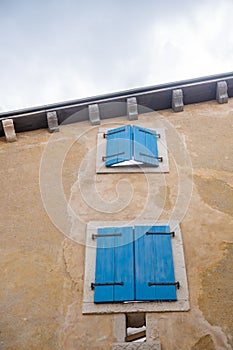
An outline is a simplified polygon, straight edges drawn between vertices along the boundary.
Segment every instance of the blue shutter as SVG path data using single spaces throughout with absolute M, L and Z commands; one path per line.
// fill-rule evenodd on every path
M 133 132 L 134 142 L 133 140 L 134 157 L 135 161 L 138 161 L 143 163 L 146 164 L 158 167 L 159 166 L 158 157 L 158 153 L 157 140 L 156 131 L 136 126 L 133 126 Z
M 170 233 L 170 226 L 154 226 L 150 227 L 142 226 L 135 226 L 135 266 L 136 300 L 145 300 L 149 301 L 166 300 L 168 301 L 173 300 L 177 300 L 176 295 L 176 289 L 174 271 L 172 252 L 171 235 L 167 234 L 158 234 L 159 232 Z
M 114 301 L 131 301 L 135 299 L 134 290 L 134 246 L 133 227 L 121 227 L 120 230 L 123 236 L 115 237 L 115 280 L 117 281 L 122 280 L 125 286 L 120 286 L 116 285 L 114 291 Z
M 107 137 L 107 142 L 105 162 L 106 167 L 126 161 L 132 159 L 132 129 L 131 125 L 128 125 L 114 129 L 108 131 L 106 135 Z
M 133 242 L 133 227 L 119 227 L 117 228 L 104 228 L 98 229 L 96 259 L 96 275 L 94 287 L 94 303 L 115 302 L 134 300 L 134 268 L 133 249 L 134 251 Z
M 114 285 L 109 285 L 101 286 L 101 284 L 112 282 L 115 282 L 114 267 L 114 236 L 105 236 L 103 235 L 109 234 L 114 232 L 111 228 L 107 230 L 105 228 L 101 229 L 98 229 L 98 234 L 104 237 L 97 238 L 96 263 L 95 285 L 96 284 L 94 291 L 94 302 L 113 302 L 114 298 Z

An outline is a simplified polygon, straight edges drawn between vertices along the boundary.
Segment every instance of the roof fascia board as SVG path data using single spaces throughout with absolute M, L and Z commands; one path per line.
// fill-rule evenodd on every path
M 17 132 L 26 131 L 47 127 L 46 117 L 46 113 L 52 111 L 57 111 L 58 115 L 59 123 L 65 122 L 69 117 L 68 123 L 77 121 L 88 120 L 88 112 L 87 108 L 89 104 L 99 103 L 102 110 L 101 119 L 105 119 L 119 116 L 127 112 L 120 108 L 118 114 L 115 109 L 112 113 L 109 113 L 109 108 L 104 107 L 104 104 L 115 102 L 126 102 L 126 99 L 133 96 L 137 97 L 139 106 L 142 105 L 141 110 L 139 107 L 139 113 L 146 112 L 143 108 L 150 110 L 159 110 L 171 108 L 171 100 L 172 90 L 177 89 L 182 89 L 184 94 L 184 103 L 186 104 L 202 102 L 215 99 L 216 87 L 216 82 L 223 80 L 227 80 L 229 97 L 233 97 L 233 72 L 221 74 L 192 79 L 146 87 L 133 89 L 119 92 L 96 96 L 70 101 L 29 108 L 13 111 L 5 112 L 0 114 L 0 121 L 5 119 L 12 118 L 16 121 L 15 126 Z M 86 109 L 81 116 L 77 116 L 82 109 Z M 77 114 L 75 119 L 69 118 L 72 114 Z M 1 123 L 0 122 L 0 136 L 3 132 Z M 35 119 L 33 122 L 31 119 Z

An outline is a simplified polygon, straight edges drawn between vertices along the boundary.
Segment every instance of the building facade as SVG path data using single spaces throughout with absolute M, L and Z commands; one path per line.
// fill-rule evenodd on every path
M 1 229 L 1 323 L 0 348 L 4 350 L 55 350 L 120 349 L 210 350 L 233 349 L 233 281 L 232 276 L 233 256 L 232 235 L 233 213 L 233 137 L 233 74 L 218 76 L 130 91 L 33 109 L 1 114 L 0 143 L 2 192 L 0 225 Z M 141 299 L 134 302 L 111 302 L 96 304 L 90 282 L 95 282 L 96 256 L 92 256 L 97 239 L 92 239 L 94 228 L 115 227 L 155 226 L 161 223 L 179 231 L 175 238 L 180 250 L 173 250 L 175 281 L 178 274 L 182 281 L 176 301 L 147 300 L 141 304 Z M 106 139 L 99 134 L 127 125 L 136 126 L 150 130 L 164 130 L 165 140 L 162 145 L 167 152 L 167 167 L 163 168 L 165 159 L 156 169 L 147 165 L 111 167 L 105 167 Z M 143 342 L 132 342 L 131 328 L 139 328 L 137 333 L 147 339 Z M 179 274 L 179 265 L 183 272 Z

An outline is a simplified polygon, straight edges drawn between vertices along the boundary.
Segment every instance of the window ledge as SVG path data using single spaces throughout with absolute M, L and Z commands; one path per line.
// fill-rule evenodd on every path
M 156 341 L 154 342 L 134 343 L 130 342 L 118 343 L 114 343 L 112 346 L 112 350 L 150 350 L 161 350 L 161 346 L 159 341 Z

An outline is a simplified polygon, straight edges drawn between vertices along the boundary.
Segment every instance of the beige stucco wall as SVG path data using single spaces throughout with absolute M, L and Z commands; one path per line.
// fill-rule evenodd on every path
M 90 221 L 134 220 L 140 218 L 146 220 L 174 218 L 181 222 L 189 288 L 191 309 L 187 312 L 159 313 L 153 315 L 163 350 L 233 349 L 233 281 L 232 277 L 233 251 L 232 217 L 233 211 L 233 140 L 232 136 L 233 120 L 233 98 L 228 104 L 220 105 L 214 101 L 186 106 L 184 112 L 174 113 L 170 110 L 142 115 L 135 124 L 166 128 L 170 159 L 170 174 L 95 174 L 95 160 L 97 127 L 92 127 L 86 122 L 61 126 L 60 132 L 52 135 L 45 130 L 40 130 L 18 134 L 16 143 L 6 143 L 4 138 L 0 138 L 1 213 L 0 227 L 1 235 L 1 275 L 0 298 L 1 305 L 0 332 L 0 350 L 55 350 L 110 349 L 114 340 L 114 317 L 110 315 L 82 315 L 82 306 L 86 224 Z M 126 117 L 104 121 L 110 127 L 127 122 Z M 63 193 L 65 200 L 61 205 Z

